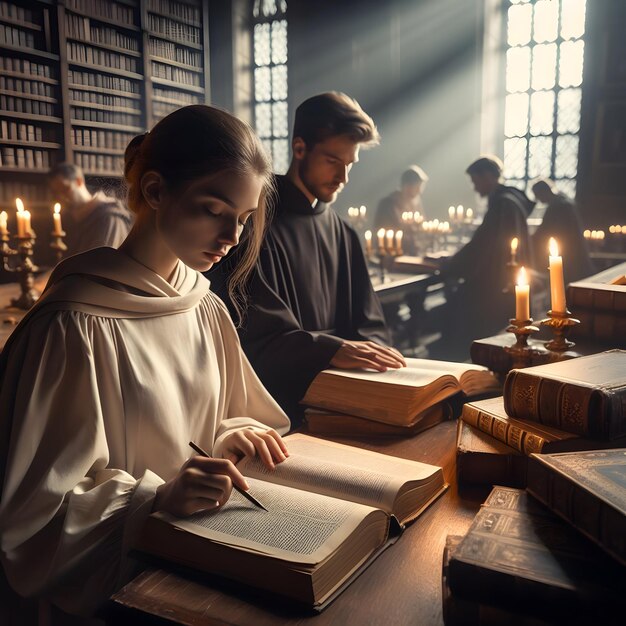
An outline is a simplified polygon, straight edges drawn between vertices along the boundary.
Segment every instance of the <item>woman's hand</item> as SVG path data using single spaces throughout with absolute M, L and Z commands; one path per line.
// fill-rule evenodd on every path
M 215 509 L 225 504 L 229 498 L 234 484 L 247 491 L 249 487 L 244 477 L 230 460 L 209 458 L 198 456 L 193 456 L 185 462 L 175 477 L 157 488 L 156 496 L 153 505 L 153 511 L 165 511 L 179 517 L 185 517 L 197 512 Z
M 224 458 L 235 464 L 244 457 L 253 457 L 257 455 L 267 468 L 274 469 L 276 463 L 281 463 L 289 456 L 287 448 L 281 437 L 275 430 L 259 431 L 245 429 L 236 431 L 224 439 L 222 448 Z

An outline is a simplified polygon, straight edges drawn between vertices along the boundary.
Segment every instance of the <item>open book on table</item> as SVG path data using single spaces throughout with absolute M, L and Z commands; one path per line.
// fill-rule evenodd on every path
M 235 491 L 221 510 L 213 513 L 197 513 L 183 520 L 162 512 L 150 514 L 135 548 L 177 563 L 283 595 L 316 608 L 323 608 L 391 541 L 390 528 L 414 519 L 446 489 L 442 468 L 359 449 L 298 434 L 285 438 L 291 455 L 273 471 L 268 470 L 256 459 L 245 459 L 237 465 L 247 479 L 252 493 L 267 507 L 268 512 L 257 508 Z
M 481 397 L 489 395 L 501 395 L 501 385 L 487 369 L 479 365 L 422 359 L 406 358 L 407 367 L 379 372 L 368 370 L 348 370 L 333 368 L 322 371 L 311 383 L 302 401 L 306 405 L 340 412 L 398 426 L 413 426 L 427 409 L 461 391 L 469 397 Z

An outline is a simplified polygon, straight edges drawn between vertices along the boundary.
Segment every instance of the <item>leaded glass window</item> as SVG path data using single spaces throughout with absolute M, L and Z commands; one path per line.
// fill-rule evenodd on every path
M 286 16 L 287 4 L 285 0 L 255 0 L 253 7 L 254 98 L 254 115 L 256 130 L 266 148 L 273 158 L 274 172 L 285 173 L 289 164 L 288 91 L 287 70 L 288 54 L 287 23 Z
M 580 126 L 581 89 L 583 70 L 586 0 L 506 0 L 506 55 L 504 145 L 504 164 L 507 181 L 525 189 L 532 178 L 542 176 L 553 178 L 561 191 L 575 196 L 578 159 L 578 135 Z

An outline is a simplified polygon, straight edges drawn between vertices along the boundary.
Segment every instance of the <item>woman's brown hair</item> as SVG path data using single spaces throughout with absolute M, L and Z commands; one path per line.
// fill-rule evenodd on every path
M 258 208 L 248 219 L 241 242 L 243 249 L 228 281 L 228 291 L 240 323 L 243 318 L 243 312 L 246 299 L 245 287 L 246 281 L 257 259 L 267 220 L 268 201 L 273 189 L 273 182 L 271 162 L 259 139 L 249 125 L 227 112 L 207 105 L 191 105 L 174 111 L 157 123 L 151 131 L 133 138 L 125 150 L 124 174 L 128 190 L 128 206 L 135 213 L 141 213 L 147 206 L 141 191 L 141 179 L 147 171 L 157 171 L 172 191 L 200 177 L 226 170 L 248 175 L 260 175 L 264 182 Z

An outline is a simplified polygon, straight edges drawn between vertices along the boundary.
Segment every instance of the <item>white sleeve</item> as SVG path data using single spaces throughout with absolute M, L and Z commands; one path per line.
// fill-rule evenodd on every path
M 254 371 L 240 345 L 239 338 L 226 308 L 218 297 L 212 296 L 217 304 L 219 321 L 226 355 L 224 382 L 228 386 L 227 404 L 223 418 L 218 426 L 212 454 L 217 457 L 221 455 L 223 441 L 228 435 L 237 430 L 246 429 L 264 430 L 273 429 L 282 435 L 287 433 L 290 427 L 290 420 L 278 404 L 267 391 Z
M 9 583 L 20 595 L 29 596 L 47 592 L 63 609 L 89 615 L 131 572 L 133 564 L 125 556 L 134 535 L 150 511 L 156 489 L 163 481 L 149 470 L 138 480 L 122 469 L 108 469 L 111 446 L 118 444 L 107 440 L 104 424 L 101 395 L 119 393 L 95 366 L 87 317 L 67 312 L 30 324 L 12 349 L 0 392 L 2 419 L 11 421 L 11 431 L 0 510 L 0 544 L 2 561 Z M 107 398 L 108 406 L 115 405 L 116 398 Z M 67 592 L 75 586 L 79 593 Z

